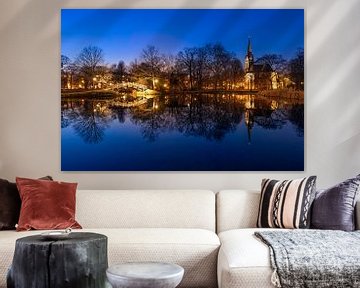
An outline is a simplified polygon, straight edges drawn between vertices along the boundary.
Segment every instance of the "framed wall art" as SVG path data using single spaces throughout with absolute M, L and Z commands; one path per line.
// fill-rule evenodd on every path
M 61 14 L 61 170 L 66 171 L 304 171 L 304 9 L 62 9 Z

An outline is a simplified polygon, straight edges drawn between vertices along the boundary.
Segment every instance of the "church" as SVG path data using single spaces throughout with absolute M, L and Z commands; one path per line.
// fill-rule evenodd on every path
M 244 88 L 247 90 L 254 90 L 258 91 L 267 90 L 278 89 L 277 74 L 272 68 L 270 64 L 266 63 L 257 63 L 254 60 L 254 56 L 252 52 L 252 47 L 250 37 L 248 40 L 247 53 L 245 58 L 244 67 L 245 76 L 244 83 Z

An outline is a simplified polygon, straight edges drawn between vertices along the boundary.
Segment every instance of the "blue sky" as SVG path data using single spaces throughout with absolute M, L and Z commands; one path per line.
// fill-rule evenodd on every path
M 136 58 L 140 58 L 142 49 L 149 45 L 154 45 L 163 53 L 176 54 L 185 47 L 193 47 L 216 42 L 222 43 L 228 51 L 234 52 L 243 62 L 246 53 L 248 37 L 251 37 L 253 51 L 255 58 L 271 53 L 280 54 L 287 58 L 293 57 L 298 48 L 304 48 L 304 9 L 298 9 L 150 9 L 61 9 L 61 53 L 74 60 L 81 50 L 85 47 L 91 45 L 97 46 L 103 49 L 106 63 L 112 64 L 122 60 L 128 64 Z

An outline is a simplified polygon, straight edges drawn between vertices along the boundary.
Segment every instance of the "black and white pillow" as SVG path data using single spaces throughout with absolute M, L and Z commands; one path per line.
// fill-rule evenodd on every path
M 285 180 L 281 181 L 268 179 L 263 179 L 261 186 L 261 195 L 257 223 L 257 227 L 270 228 L 286 228 L 290 229 L 299 228 L 309 228 L 310 224 L 310 207 L 315 195 L 316 187 L 316 175 L 304 178 L 291 180 Z

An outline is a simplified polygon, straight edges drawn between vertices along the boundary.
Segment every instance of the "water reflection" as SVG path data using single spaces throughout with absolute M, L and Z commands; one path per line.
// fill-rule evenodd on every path
M 162 133 L 179 132 L 185 136 L 193 136 L 202 137 L 209 141 L 221 141 L 227 133 L 233 132 L 239 123 L 244 119 L 248 132 L 248 142 L 251 143 L 251 135 L 255 125 L 268 130 L 281 129 L 288 122 L 292 123 L 296 128 L 298 136 L 302 137 L 304 132 L 304 104 L 299 100 L 268 99 L 257 95 L 213 94 L 184 94 L 180 95 L 168 95 L 147 99 L 136 100 L 130 96 L 126 99 L 122 97 L 110 100 L 62 100 L 61 128 L 72 126 L 85 143 L 100 143 L 104 138 L 105 131 L 109 126 L 110 122 L 117 119 L 119 123 L 125 123 L 127 119 L 134 125 L 140 128 L 142 137 L 150 142 L 156 141 Z
M 87 143 L 92 143 L 96 144 L 102 142 L 104 138 L 104 134 L 107 127 L 112 118 L 113 111 L 108 108 L 106 101 L 101 102 L 92 100 L 83 100 L 79 101 L 62 101 L 61 126 L 62 128 L 66 128 L 71 124 L 77 134 Z

